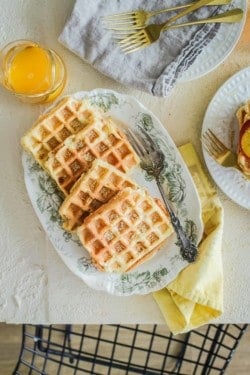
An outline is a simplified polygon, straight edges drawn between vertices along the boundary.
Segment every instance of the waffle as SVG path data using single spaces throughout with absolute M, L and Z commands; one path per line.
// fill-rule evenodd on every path
M 95 122 L 97 117 L 101 117 L 99 111 L 91 106 L 87 101 L 79 101 L 67 96 L 59 102 L 57 106 L 50 111 L 40 117 L 30 130 L 22 137 L 21 142 L 22 145 L 25 150 L 33 155 L 39 164 L 43 167 L 49 152 L 57 147 L 69 136 L 78 132 L 84 128 L 88 124 Z
M 250 113 L 250 101 L 245 104 L 245 105 L 240 107 L 236 113 L 236 116 L 238 120 L 239 130 L 239 137 L 238 148 L 237 155 L 238 153 L 237 161 L 239 166 L 245 175 L 250 176 L 250 159 L 246 154 L 243 149 L 242 150 L 241 143 L 242 137 L 245 131 L 249 131 Z
M 100 158 L 121 170 L 123 172 L 127 172 L 129 169 L 138 164 L 139 160 L 128 141 L 121 133 L 117 131 L 116 127 L 112 121 L 108 119 L 103 118 L 98 120 L 94 123 L 87 126 L 80 132 L 67 138 L 55 151 L 50 152 L 47 160 L 45 166 L 51 176 L 56 182 L 65 195 L 69 194 L 70 190 L 79 177 L 90 168 L 94 159 Z
M 250 120 L 250 101 L 244 105 L 239 108 L 236 113 L 236 116 L 238 120 L 239 125 L 240 129 L 246 121 Z
M 100 159 L 96 159 L 87 173 L 83 173 L 82 175 L 75 184 L 61 206 L 59 212 L 63 219 L 63 226 L 65 230 L 72 231 L 82 224 L 85 218 L 92 212 L 98 208 L 104 203 L 108 202 L 115 194 L 124 188 L 129 187 L 136 187 L 135 183 L 127 177 L 127 175 L 121 172 L 116 168 L 105 162 Z
M 109 202 L 103 205 L 87 217 L 82 225 L 77 229 L 77 233 L 83 245 L 89 252 L 97 268 L 102 271 L 109 272 L 126 272 L 136 267 L 154 255 L 173 232 L 173 229 L 168 215 L 162 206 L 160 201 L 154 199 L 142 188 L 135 189 L 129 188 L 125 188 L 114 196 Z

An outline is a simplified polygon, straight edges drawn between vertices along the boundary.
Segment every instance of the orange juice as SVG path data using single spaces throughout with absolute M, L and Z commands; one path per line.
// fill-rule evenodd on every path
M 8 76 L 9 85 L 11 86 L 16 93 L 35 94 L 41 93 L 48 90 L 52 84 L 52 77 L 51 62 L 49 57 L 47 53 L 42 48 L 34 46 L 30 46 L 25 48 L 18 52 L 16 54 L 13 58 L 9 69 Z
M 63 63 L 59 56 L 52 50 L 48 50 L 31 41 L 18 41 L 9 44 L 1 51 L 0 60 L 0 72 L 2 84 L 10 91 L 11 91 L 22 100 L 37 103 L 52 101 L 59 95 L 64 87 L 66 78 L 65 68 Z

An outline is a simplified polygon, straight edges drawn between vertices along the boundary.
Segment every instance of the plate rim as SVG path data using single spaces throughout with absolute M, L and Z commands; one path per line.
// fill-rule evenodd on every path
M 240 38 L 244 28 L 246 20 L 247 12 L 247 0 L 240 0 L 242 9 L 244 11 L 244 15 L 241 22 L 237 23 L 239 26 L 236 33 L 234 35 L 234 40 L 232 44 L 230 45 L 226 51 L 219 59 L 216 63 L 206 70 L 200 71 L 197 67 L 200 66 L 199 60 L 199 58 L 197 62 L 197 58 L 205 54 L 206 49 L 208 49 L 210 43 L 208 43 L 208 44 L 200 54 L 195 60 L 193 64 L 184 72 L 178 80 L 178 83 L 182 83 L 189 82 L 204 76 L 208 74 L 214 70 L 223 63 L 226 59 L 231 53 L 237 44 Z M 196 66 L 197 64 L 196 70 L 196 72 L 192 74 L 192 70 L 194 66 Z M 218 31 L 219 34 L 221 29 L 221 27 Z M 188 72 L 191 71 L 191 73 Z M 215 37 L 216 39 L 216 34 Z
M 209 113 L 214 103 L 217 99 L 218 95 L 225 90 L 230 83 L 235 81 L 239 77 L 247 73 L 249 74 L 249 81 L 250 79 L 250 65 L 238 71 L 234 74 L 229 77 L 217 90 L 210 101 L 205 113 L 203 120 L 202 127 L 201 136 L 208 127 L 206 123 L 209 117 Z M 215 183 L 226 196 L 230 200 L 246 210 L 250 210 L 250 202 L 248 206 L 244 205 L 242 201 L 238 200 L 233 197 L 229 195 L 229 193 L 224 190 L 223 184 L 216 179 L 213 168 L 212 167 L 212 163 L 217 163 L 213 161 L 213 160 L 208 154 L 204 146 L 202 141 L 202 150 L 204 159 L 209 172 Z M 240 176 L 241 172 L 237 170 L 231 172 Z M 242 181 L 246 181 L 246 183 L 250 184 L 250 180 L 247 181 L 242 175 Z M 224 167 L 218 165 L 222 172 Z M 245 101 L 250 100 L 250 94 L 249 98 Z M 229 121 L 230 124 L 230 118 Z

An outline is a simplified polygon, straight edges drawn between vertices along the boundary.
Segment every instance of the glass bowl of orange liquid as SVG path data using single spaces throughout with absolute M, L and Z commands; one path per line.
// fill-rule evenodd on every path
M 66 80 L 66 71 L 64 63 L 58 54 L 53 50 L 47 49 L 32 41 L 26 40 L 17 40 L 6 45 L 0 52 L 0 83 L 8 90 L 24 102 L 35 103 L 44 103 L 51 102 L 59 96 L 65 86 Z

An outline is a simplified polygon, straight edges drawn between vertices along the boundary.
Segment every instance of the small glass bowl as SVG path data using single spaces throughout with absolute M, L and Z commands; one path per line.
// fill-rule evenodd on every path
M 38 44 L 32 41 L 28 40 L 16 40 L 6 45 L 0 52 L 0 82 L 6 89 L 12 93 L 19 99 L 24 102 L 33 103 L 45 103 L 50 102 L 57 98 L 61 93 L 65 86 L 66 82 L 66 69 L 64 64 L 61 58 L 54 50 L 50 49 L 46 49 Z M 50 61 L 51 69 L 51 83 L 50 88 L 42 92 L 36 93 L 28 93 L 16 92 L 11 85 L 9 81 L 9 73 L 13 60 L 18 53 L 28 47 L 38 47 L 42 49 L 47 55 Z

